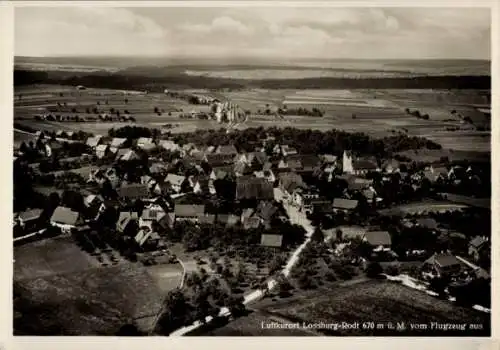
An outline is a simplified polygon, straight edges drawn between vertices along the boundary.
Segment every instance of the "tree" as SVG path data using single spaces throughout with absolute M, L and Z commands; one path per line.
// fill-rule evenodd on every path
M 245 298 L 241 297 L 231 296 L 227 301 L 226 305 L 225 305 L 229 310 L 232 316 L 236 318 L 241 316 L 245 314 L 246 308 L 243 302 Z
M 317 226 L 314 230 L 313 234 L 311 236 L 311 241 L 314 242 L 324 242 L 324 238 L 325 239 L 323 231 L 318 227 Z
M 366 271 L 366 275 L 370 278 L 378 278 L 383 272 L 383 270 L 381 266 L 378 262 L 371 262 L 367 267 Z

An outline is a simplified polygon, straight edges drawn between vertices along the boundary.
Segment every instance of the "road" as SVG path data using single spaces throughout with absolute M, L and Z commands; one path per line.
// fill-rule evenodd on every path
M 298 247 L 292 254 L 282 272 L 285 276 L 289 275 L 292 268 L 296 264 L 301 253 L 308 243 L 310 242 L 312 233 L 314 232 L 314 228 L 306 217 L 304 213 L 302 213 L 296 208 L 283 202 L 283 205 L 288 214 L 291 223 L 301 225 L 306 231 L 306 241 Z M 191 325 L 183 327 L 171 333 L 170 336 L 182 336 L 200 327 L 203 323 L 200 321 L 196 321 Z M 263 297 L 266 291 L 258 289 L 247 294 L 244 298 L 244 304 L 246 305 Z M 219 316 L 220 317 L 230 316 L 230 312 L 228 308 L 224 307 L 220 309 Z M 271 290 L 277 285 L 277 281 L 271 278 L 268 282 L 268 289 Z M 282 201 L 282 196 L 279 190 L 275 189 L 275 199 Z M 205 323 L 209 323 L 214 319 L 210 316 L 205 318 Z

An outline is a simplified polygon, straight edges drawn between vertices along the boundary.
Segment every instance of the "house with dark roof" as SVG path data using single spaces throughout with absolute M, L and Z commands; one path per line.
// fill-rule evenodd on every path
M 155 231 L 151 222 L 145 222 L 139 225 L 139 230 L 134 238 L 135 242 L 137 243 L 139 247 L 144 248 L 148 247 L 149 248 L 155 248 L 159 245 L 160 237 L 156 231 Z
M 163 176 L 167 174 L 167 168 L 163 163 L 155 162 L 149 167 L 149 171 L 151 175 L 156 176 L 154 175 Z
M 158 226 L 160 230 L 167 231 L 173 229 L 175 222 L 175 213 L 173 212 L 167 212 L 158 222 Z
M 205 161 L 208 165 L 209 167 L 213 169 L 213 168 L 233 164 L 234 160 L 234 156 L 233 154 L 217 153 L 211 153 L 213 154 L 209 154 L 205 155 Z
M 390 250 L 392 242 L 389 232 L 385 231 L 367 231 L 363 239 L 374 249 L 386 250 Z
M 423 275 L 431 278 L 447 276 L 452 277 L 459 275 L 465 267 L 463 263 L 450 253 L 436 253 L 433 255 L 422 264 L 422 271 Z
M 131 149 L 119 149 L 116 154 L 116 158 L 114 158 L 118 161 L 130 161 L 139 160 L 140 158 L 138 154 L 134 151 Z
M 141 184 L 132 183 L 130 184 L 125 184 L 118 188 L 116 191 L 118 195 L 121 200 L 128 200 L 132 201 L 141 199 L 145 199 L 149 197 L 149 190 L 147 185 Z
M 272 220 L 278 213 L 278 208 L 270 201 L 261 201 L 258 205 L 252 217 L 256 217 L 260 219 L 262 224 L 263 224 L 267 227 L 270 227 L 270 224 Z
M 279 234 L 262 234 L 261 237 L 261 246 L 263 246 L 273 248 L 281 248 L 283 244 L 283 235 Z
M 185 204 L 176 204 L 174 209 L 175 217 L 176 221 L 187 221 L 198 222 L 200 216 L 204 215 L 205 211 L 205 205 Z
M 358 201 L 356 200 L 347 199 L 343 198 L 335 198 L 333 202 L 333 211 L 335 212 L 340 211 L 347 212 L 352 211 L 356 209 L 358 205 Z
M 468 247 L 468 254 L 477 262 L 480 258 L 483 253 L 484 252 L 490 249 L 490 242 L 487 236 L 476 236 L 470 240 Z
M 283 171 L 297 172 L 302 170 L 303 166 L 300 158 L 295 157 L 291 158 L 282 158 L 278 164 L 278 170 Z
M 59 227 L 62 231 L 67 233 L 79 226 L 83 225 L 84 222 L 81 214 L 66 207 L 60 206 L 55 209 L 50 219 L 50 223 L 54 226 Z
M 31 209 L 26 211 L 19 213 L 17 220 L 20 226 L 25 233 L 35 232 L 41 229 L 43 225 L 41 218 L 43 211 L 42 209 Z
M 284 173 L 280 173 L 278 176 L 278 183 L 279 187 L 283 193 L 285 198 L 291 198 L 295 190 L 299 188 L 305 188 L 306 186 L 303 181 L 302 176 L 296 173 L 292 172 L 288 172 Z
M 222 166 L 224 167 L 219 167 L 213 168 L 209 176 L 212 181 L 219 180 L 229 179 L 233 179 L 235 176 L 234 172 L 234 168 L 231 166 Z
M 210 214 L 206 213 L 208 214 L 201 215 L 198 217 L 198 221 L 200 224 L 213 225 L 215 222 L 216 217 L 214 214 Z
M 216 154 L 221 154 L 230 155 L 233 157 L 232 160 L 238 153 L 238 152 L 234 145 L 220 145 L 215 151 Z
M 242 176 L 237 179 L 236 184 L 236 200 L 250 199 L 263 200 L 270 200 L 274 199 L 274 194 L 273 185 L 264 179 L 246 176 Z

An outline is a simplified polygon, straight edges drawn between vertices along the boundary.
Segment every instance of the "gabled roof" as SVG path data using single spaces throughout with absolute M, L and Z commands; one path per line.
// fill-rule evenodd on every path
M 341 198 L 335 198 L 333 202 L 333 208 L 338 209 L 354 209 L 357 207 L 358 203 L 358 201 L 357 200 L 353 200 Z
M 216 179 L 221 180 L 234 175 L 234 169 L 230 166 L 226 166 L 224 167 L 217 167 L 212 169 L 212 171 L 214 174 Z
M 236 225 L 239 221 L 239 217 L 235 215 L 231 214 L 218 214 L 217 217 L 217 222 L 223 224 L 227 226 L 232 226 Z
M 108 145 L 104 144 L 100 145 L 97 145 L 96 148 L 96 152 L 104 152 L 108 149 Z
M 165 149 L 172 151 L 180 149 L 180 147 L 178 144 L 171 140 L 163 140 L 161 141 L 160 141 L 159 145 Z
M 237 162 L 234 167 L 234 169 L 235 173 L 242 174 L 248 174 L 252 172 L 252 168 L 250 166 L 243 162 Z
M 205 205 L 185 204 L 176 204 L 174 210 L 176 218 L 177 217 L 198 217 L 204 214 L 205 210 Z
M 167 170 L 166 166 L 161 163 L 153 163 L 149 168 L 150 173 L 152 174 L 156 174 L 165 172 Z
M 213 214 L 206 214 L 198 216 L 198 220 L 200 224 L 214 224 L 215 220 L 215 215 Z
M 89 137 L 86 142 L 86 146 L 87 145 L 91 147 L 97 147 L 102 138 L 102 136 L 98 135 L 97 135 L 93 137 Z
M 138 145 L 145 144 L 149 144 L 153 143 L 153 140 L 154 139 L 145 137 L 141 137 L 137 139 L 137 143 Z
M 436 229 L 438 225 L 437 221 L 435 219 L 431 218 L 420 218 L 416 220 L 416 222 L 419 226 L 430 229 Z
M 221 154 L 236 155 L 238 152 L 234 145 L 222 145 L 218 147 L 217 148 L 215 152 L 218 154 Z
M 168 174 L 164 180 L 164 181 L 169 183 L 175 186 L 181 186 L 184 182 L 186 178 L 183 176 L 175 174 L 169 173 L 171 174 Z
M 123 146 L 123 144 L 128 140 L 125 138 L 113 138 L 110 145 L 112 147 L 120 148 L 119 147 Z
M 130 221 L 138 220 L 138 216 L 137 212 L 120 212 L 119 217 L 116 223 L 116 228 L 119 232 L 123 232 Z
M 60 206 L 55 209 L 55 210 L 51 218 L 51 221 L 61 224 L 70 225 L 76 225 L 80 216 L 78 212 L 73 211 L 69 208 L 61 206 Z
M 212 154 L 212 153 L 206 155 L 206 161 L 211 167 L 215 167 L 224 165 L 231 164 L 233 163 L 234 157 L 232 154 L 223 154 L 225 153 L 217 154 L 218 153 Z
M 302 176 L 296 173 L 292 172 L 288 172 L 286 173 L 280 173 L 278 177 L 279 179 L 280 187 L 289 193 L 293 192 L 296 188 L 306 187 L 303 181 Z
M 259 227 L 261 222 L 259 218 L 257 217 L 249 217 L 243 221 L 243 228 L 248 230 L 252 228 L 255 229 Z
M 356 159 L 358 160 L 353 160 L 352 164 L 354 169 L 365 170 L 375 170 L 379 167 L 378 166 L 374 161 L 367 159 Z
M 244 176 L 237 179 L 236 188 L 236 199 L 240 200 L 243 199 L 260 199 L 258 200 L 274 199 L 273 185 L 266 180 L 261 178 L 249 177 Z
M 365 236 L 366 240 L 370 245 L 374 246 L 387 245 L 391 245 L 391 238 L 390 234 L 386 231 L 368 231 L 370 232 L 366 232 Z
M 42 209 L 32 209 L 20 213 L 19 216 L 20 219 L 24 221 L 27 221 L 39 219 L 43 211 Z
M 145 198 L 149 197 L 149 193 L 148 186 L 144 184 L 127 184 L 122 186 L 117 189 L 118 196 L 121 198 L 136 199 Z
M 261 201 L 258 205 L 255 212 L 254 216 L 260 217 L 263 221 L 270 221 L 273 216 L 277 213 L 278 209 L 272 202 L 265 201 Z
M 157 221 L 161 219 L 162 217 L 166 215 L 165 211 L 162 209 L 151 209 L 147 208 L 143 210 L 141 217 L 142 220 L 151 221 Z
M 469 244 L 474 247 L 477 248 L 479 248 L 482 247 L 486 242 L 487 244 L 488 240 L 486 237 L 480 236 L 476 236 L 471 240 Z
M 329 163 L 335 163 L 337 160 L 337 156 L 329 154 L 324 154 L 319 157 L 324 161 L 322 162 Z
M 283 235 L 275 234 L 262 234 L 261 237 L 261 245 L 263 246 L 279 248 L 282 247 L 283 239 Z
M 139 158 L 138 154 L 134 151 L 130 149 L 121 149 L 118 151 L 117 158 L 117 159 L 123 161 L 127 161 L 138 160 Z
M 169 228 L 173 228 L 175 221 L 175 213 L 173 212 L 167 212 L 158 222 L 161 227 L 165 229 Z
M 438 254 L 436 253 L 428 259 L 427 258 L 426 263 L 436 264 L 440 266 L 441 267 L 445 267 L 457 265 L 462 265 L 462 264 L 454 255 L 447 253 Z

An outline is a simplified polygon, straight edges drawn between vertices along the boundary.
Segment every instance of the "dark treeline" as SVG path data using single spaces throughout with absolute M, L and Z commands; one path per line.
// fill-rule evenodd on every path
M 65 72 L 43 72 L 23 70 L 14 70 L 14 85 L 22 85 L 40 83 L 71 85 L 117 89 L 124 89 L 147 90 L 153 92 L 163 92 L 165 88 L 204 88 L 213 89 L 232 88 L 237 89 L 241 88 L 300 89 L 340 88 L 357 89 L 426 89 L 430 88 L 439 89 L 491 89 L 491 78 L 487 76 L 436 76 L 414 77 L 382 78 L 328 78 L 278 79 L 250 80 L 206 77 L 200 76 L 191 76 L 181 73 L 176 73 L 155 77 L 137 74 L 132 74 L 101 72 L 89 74 L 85 73 Z

